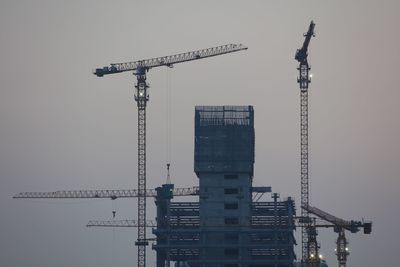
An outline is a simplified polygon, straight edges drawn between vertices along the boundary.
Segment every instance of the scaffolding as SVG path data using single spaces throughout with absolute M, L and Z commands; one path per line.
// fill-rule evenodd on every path
M 195 163 L 194 170 L 199 177 L 199 173 L 225 173 L 229 172 L 236 173 L 249 173 L 253 176 L 254 152 L 254 144 L 255 140 L 254 125 L 254 111 L 252 106 L 197 106 L 195 109 L 195 152 L 194 159 Z
M 167 261 L 176 262 L 177 266 L 185 265 L 190 267 L 211 266 L 219 266 L 280 267 L 291 267 L 296 257 L 294 250 L 295 240 L 293 232 L 295 228 L 293 217 L 295 213 L 294 201 L 290 198 L 280 201 L 276 198 L 269 202 L 251 202 L 251 213 L 250 225 L 236 225 L 222 227 L 218 225 L 205 227 L 200 224 L 199 202 L 172 202 L 170 196 L 160 189 L 156 198 L 157 210 L 157 228 L 152 229 L 157 241 L 153 244 L 153 248 L 157 253 L 157 267 L 164 267 Z M 220 260 L 204 260 L 200 258 L 201 250 L 212 249 L 227 257 Z M 235 253 L 237 249 L 246 249 L 248 257 L 241 257 Z M 201 238 L 208 236 L 218 237 L 211 241 Z M 163 185 L 163 189 L 172 185 Z
M 254 111 L 252 106 L 196 106 L 195 112 L 196 120 L 196 125 L 201 126 L 240 126 L 238 125 L 247 126 L 252 126 L 254 115 Z
M 172 185 L 164 185 L 157 189 L 156 203 L 157 207 L 157 228 L 152 230 L 156 237 L 156 242 L 153 246 L 157 253 L 157 267 L 170 266 L 170 262 L 176 262 L 176 266 L 203 267 L 292 267 L 295 257 L 293 249 L 295 243 L 293 217 L 295 213 L 294 202 L 289 198 L 280 202 L 277 194 L 273 194 L 273 201 L 260 201 L 258 196 L 253 199 L 254 188 L 252 187 L 254 158 L 255 137 L 254 130 L 254 111 L 252 106 L 197 106 L 195 110 L 195 143 L 194 170 L 199 180 L 199 202 L 173 202 Z

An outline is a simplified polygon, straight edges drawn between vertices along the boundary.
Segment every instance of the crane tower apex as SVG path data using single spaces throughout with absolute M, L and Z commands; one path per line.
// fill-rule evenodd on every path
M 306 34 L 304 34 L 305 39 L 302 47 L 296 51 L 295 58 L 298 62 L 302 63 L 306 63 L 307 62 L 308 52 L 308 48 L 311 38 L 311 37 L 315 36 L 314 30 L 315 26 L 315 22 L 311 21 L 309 27 L 309 28 Z

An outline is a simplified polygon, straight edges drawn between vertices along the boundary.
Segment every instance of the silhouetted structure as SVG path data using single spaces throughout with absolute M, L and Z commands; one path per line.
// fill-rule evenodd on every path
M 299 63 L 298 71 L 300 76 L 296 79 L 300 87 L 300 142 L 301 166 L 300 170 L 301 188 L 301 206 L 308 205 L 309 203 L 309 150 L 308 152 L 309 136 L 308 101 L 308 93 L 309 83 L 311 83 L 311 77 L 309 73 L 310 69 L 311 69 L 308 63 L 308 48 L 310 41 L 314 34 L 315 23 L 311 21 L 309 28 L 306 34 L 304 34 L 305 38 L 304 42 L 301 48 L 296 51 L 295 58 Z M 308 211 L 301 207 L 301 216 L 303 219 L 301 230 L 302 258 L 302 262 L 305 263 L 314 261 L 312 255 L 318 255 L 318 244 L 316 240 L 316 233 L 310 232 L 312 228 L 310 217 Z
M 254 156 L 254 112 L 252 106 L 200 106 L 195 108 L 195 155 L 194 170 L 199 179 L 200 189 L 199 202 L 173 202 L 172 185 L 167 184 L 157 189 L 156 203 L 157 207 L 157 228 L 152 231 L 157 236 L 157 241 L 153 248 L 157 253 L 157 267 L 169 266 L 170 261 L 176 262 L 176 266 L 208 267 L 292 267 L 295 257 L 293 247 L 295 243 L 293 217 L 295 212 L 294 201 L 290 198 L 284 201 L 278 201 L 278 194 L 272 194 L 274 200 L 270 202 L 253 201 L 252 197 L 253 193 L 263 194 L 271 191 L 270 187 L 252 187 Z

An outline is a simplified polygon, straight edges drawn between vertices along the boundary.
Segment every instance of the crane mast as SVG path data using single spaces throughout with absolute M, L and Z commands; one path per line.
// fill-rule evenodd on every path
M 138 110 L 137 126 L 138 136 L 137 134 L 138 142 L 137 153 L 138 167 L 137 171 L 138 183 L 138 214 L 137 218 L 138 222 L 138 237 L 135 243 L 138 247 L 138 266 L 145 266 L 146 247 L 149 243 L 146 239 L 146 194 L 145 196 L 146 190 L 146 107 L 149 96 L 147 92 L 148 86 L 146 82 L 146 71 L 144 67 L 140 66 L 137 70 L 136 77 L 137 75 L 137 80 L 135 98 Z
M 309 204 L 309 166 L 308 143 L 308 93 L 308 87 L 311 82 L 309 74 L 310 68 L 307 60 L 308 54 L 308 47 L 312 36 L 314 36 L 314 29 L 315 25 L 313 21 L 311 21 L 308 31 L 305 35 L 305 40 L 302 47 L 296 51 L 295 59 L 299 62 L 298 72 L 299 70 L 299 76 L 297 80 L 300 87 L 300 138 L 301 170 L 300 176 L 301 178 L 301 206 Z M 317 248 L 313 245 L 317 242 L 309 242 L 309 231 L 312 221 L 306 219 L 301 230 L 302 254 L 302 262 L 307 261 L 310 257 L 311 254 L 315 255 Z M 304 218 L 309 218 L 309 214 L 308 211 L 302 208 L 301 211 L 301 216 Z
M 108 74 L 118 73 L 128 71 L 133 71 L 137 78 L 135 97 L 138 109 L 138 152 L 138 216 L 137 220 L 138 228 L 138 237 L 135 243 L 138 247 L 138 267 L 145 267 L 146 259 L 146 247 L 148 244 L 146 237 L 146 198 L 145 194 L 146 190 L 146 106 L 149 99 L 148 90 L 148 85 L 146 81 L 146 72 L 155 67 L 166 66 L 171 67 L 175 64 L 201 59 L 248 49 L 241 44 L 229 44 L 221 46 L 174 55 L 123 63 L 115 63 L 102 68 L 98 68 L 93 72 L 96 76 L 101 77 Z

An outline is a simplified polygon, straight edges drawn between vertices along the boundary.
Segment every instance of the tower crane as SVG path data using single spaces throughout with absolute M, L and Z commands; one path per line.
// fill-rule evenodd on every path
M 311 21 L 307 32 L 305 35 L 305 39 L 302 47 L 296 51 L 295 58 L 299 63 L 299 76 L 297 80 L 300 87 L 300 128 L 301 150 L 301 216 L 298 224 L 302 227 L 302 262 L 311 265 L 319 265 L 318 252 L 319 246 L 316 238 L 317 234 L 316 227 L 333 227 L 338 234 L 336 251 L 339 267 L 345 267 L 349 252 L 346 246 L 347 242 L 345 235 L 345 229 L 353 233 L 357 232 L 363 227 L 365 235 L 371 233 L 372 222 L 346 221 L 309 205 L 309 166 L 308 143 L 309 139 L 308 134 L 308 89 L 311 76 L 309 72 L 311 68 L 308 63 L 308 48 L 310 41 L 314 34 L 315 23 Z M 331 224 L 316 224 L 316 218 L 310 216 L 311 213 Z
M 362 227 L 364 234 L 370 234 L 372 230 L 372 222 L 355 221 L 355 220 L 348 221 L 337 217 L 310 205 L 303 205 L 302 208 L 306 210 L 310 213 L 315 215 L 325 221 L 332 224 L 330 225 L 320 225 L 320 227 L 333 227 L 335 232 L 339 234 L 336 243 L 336 253 L 339 267 L 346 267 L 347 258 L 349 254 L 349 251 L 347 246 L 348 242 L 345 235 L 345 230 L 349 231 L 353 233 L 359 232 Z
M 311 21 L 308 31 L 305 35 L 305 39 L 302 47 L 296 51 L 295 58 L 299 63 L 298 71 L 300 72 L 297 81 L 300 87 L 300 139 L 301 143 L 300 147 L 301 159 L 301 170 L 300 174 L 301 178 L 301 206 L 302 207 L 309 204 L 309 167 L 308 144 L 308 87 L 311 82 L 309 74 L 310 69 L 307 58 L 308 58 L 308 47 L 311 39 L 314 35 L 315 22 Z M 316 248 L 312 245 L 316 242 L 309 242 L 309 238 L 308 229 L 310 229 L 311 220 L 306 219 L 310 217 L 307 209 L 301 208 L 301 218 L 306 218 L 303 222 L 301 229 L 302 255 L 302 263 L 310 259 L 310 255 L 315 253 Z
M 145 195 L 146 189 L 146 106 L 149 99 L 148 89 L 149 87 L 146 81 L 146 72 L 153 68 L 164 66 L 171 67 L 175 64 L 211 57 L 248 49 L 243 44 L 229 44 L 221 46 L 174 55 L 123 63 L 117 63 L 111 64 L 102 68 L 98 68 L 93 72 L 96 76 L 101 77 L 105 75 L 118 73 L 122 72 L 131 71 L 137 78 L 135 97 L 138 109 L 138 170 L 138 238 L 136 244 L 138 247 L 138 267 L 144 267 L 146 259 L 146 246 L 147 246 L 145 226 L 146 220 L 146 199 Z

